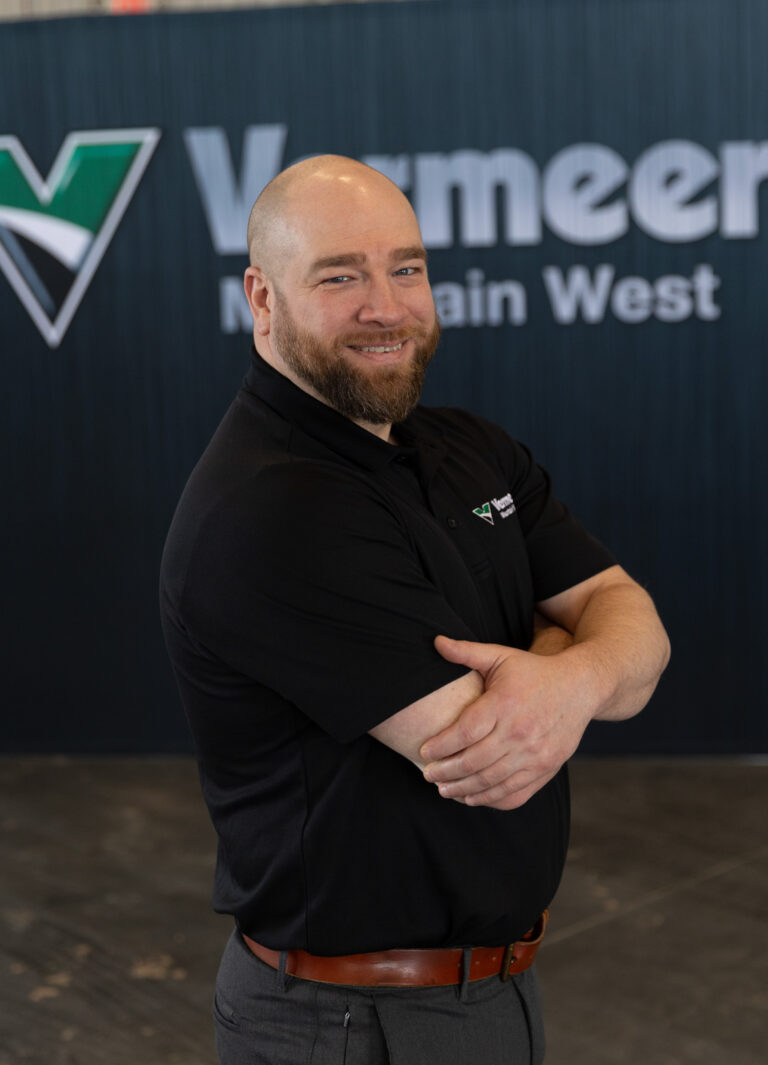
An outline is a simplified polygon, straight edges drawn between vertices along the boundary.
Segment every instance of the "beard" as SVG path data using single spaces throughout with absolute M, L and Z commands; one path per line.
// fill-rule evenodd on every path
M 377 425 L 391 424 L 402 420 L 416 407 L 422 390 L 426 369 L 433 356 L 439 340 L 440 329 L 437 317 L 431 330 L 414 335 L 414 329 L 343 335 L 326 342 L 312 332 L 300 329 L 293 318 L 282 295 L 278 292 L 276 300 L 279 311 L 272 328 L 273 344 L 286 365 L 333 408 L 351 420 Z M 414 353 L 409 361 L 395 365 L 366 367 L 354 365 L 348 360 L 342 349 L 348 346 L 392 346 L 410 338 L 414 343 Z

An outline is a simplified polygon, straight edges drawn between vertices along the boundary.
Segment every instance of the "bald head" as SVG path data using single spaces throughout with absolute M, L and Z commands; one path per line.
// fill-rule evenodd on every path
M 278 277 L 300 238 L 303 218 L 310 214 L 318 214 L 340 202 L 348 202 L 349 210 L 354 210 L 355 205 L 378 203 L 395 205 L 400 209 L 413 213 L 408 200 L 393 182 L 374 169 L 353 159 L 335 155 L 320 155 L 297 163 L 283 171 L 265 186 L 251 209 L 247 231 L 247 241 L 251 266 L 258 266 L 268 277 Z
M 244 290 L 254 321 L 254 346 L 259 355 L 296 385 L 387 440 L 390 422 L 402 419 L 418 399 L 424 372 L 437 344 L 439 330 L 427 270 L 426 255 L 417 219 L 410 203 L 396 185 L 379 172 L 352 159 L 327 155 L 307 159 L 285 170 L 264 188 L 250 214 L 248 237 L 251 264 L 244 272 Z

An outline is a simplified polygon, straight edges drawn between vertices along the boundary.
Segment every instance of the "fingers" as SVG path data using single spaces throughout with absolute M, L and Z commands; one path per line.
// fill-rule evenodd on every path
M 462 764 L 466 765 L 462 755 L 435 766 L 426 766 L 424 772 L 425 779 L 436 784 L 440 795 L 445 798 L 465 798 L 468 805 L 484 805 L 487 797 L 496 800 L 526 788 L 534 781 L 550 779 L 561 766 L 551 760 L 539 759 L 524 759 L 514 755 L 505 755 L 492 761 L 492 748 L 486 748 L 481 761 L 489 763 L 475 772 L 463 771 Z
M 462 756 L 442 762 L 438 765 L 432 764 L 425 767 L 424 774 L 425 779 L 436 784 L 441 795 L 447 798 L 465 797 L 477 793 L 483 792 L 498 785 L 519 773 L 523 768 L 519 761 L 507 755 L 498 758 L 495 762 L 490 751 L 484 759 L 488 764 L 474 772 L 462 768 L 464 761 Z
M 467 806 L 483 806 L 503 811 L 510 811 L 521 807 L 553 778 L 555 774 L 551 773 L 518 790 L 506 791 L 500 788 L 494 789 L 463 800 Z
M 511 752 L 500 748 L 496 734 L 492 728 L 486 736 L 470 746 L 460 749 L 451 755 L 428 762 L 424 769 L 424 776 L 428 781 L 439 784 L 471 781 L 479 785 L 472 790 L 492 786 L 510 774 L 516 768 L 520 768 L 520 760 Z M 463 793 L 453 788 L 451 795 Z
M 486 773 L 458 782 L 450 782 L 437 786 L 441 796 L 461 802 L 468 806 L 485 806 L 501 810 L 512 810 L 524 805 L 531 797 L 555 776 L 559 768 L 550 768 L 543 772 L 532 775 L 529 767 L 507 775 L 501 759 L 490 774 Z M 483 787 L 484 780 L 489 780 L 496 776 L 500 778 L 496 784 Z
M 440 796 L 472 806 L 485 806 L 508 811 L 523 805 L 556 774 L 578 744 L 584 724 L 563 710 L 559 676 L 548 660 L 500 645 L 454 640 L 439 635 L 435 640 L 435 648 L 447 660 L 468 666 L 483 677 L 485 692 L 463 709 L 454 723 L 422 744 L 420 752 L 426 780 L 437 784 Z
M 455 722 L 426 741 L 420 749 L 420 756 L 425 763 L 434 762 L 454 756 L 477 744 L 488 736 L 494 729 L 497 719 L 497 699 L 492 693 L 486 692 L 467 707 L 460 715 Z
M 460 640 L 456 640 L 440 635 L 435 638 L 434 643 L 435 648 L 442 657 L 449 661 L 465 665 L 476 670 L 484 676 L 496 666 L 503 654 L 508 653 L 509 649 L 500 645 Z
M 509 811 L 522 805 L 557 773 L 567 758 L 567 750 L 551 746 L 540 739 L 532 746 L 521 737 L 512 750 L 499 748 L 496 732 L 492 732 L 484 740 L 445 759 L 427 764 L 424 769 L 425 779 L 436 784 L 441 798 L 463 800 L 467 806 L 488 806 Z

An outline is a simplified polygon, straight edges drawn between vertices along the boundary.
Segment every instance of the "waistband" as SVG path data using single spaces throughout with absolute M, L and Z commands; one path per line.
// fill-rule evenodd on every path
M 465 951 L 461 948 L 441 949 L 399 949 L 350 955 L 330 956 L 313 955 L 301 950 L 286 951 L 285 972 L 298 978 L 323 983 L 379 987 L 416 986 L 445 986 L 462 982 Z M 545 910 L 532 928 L 519 941 L 500 947 L 477 947 L 470 949 L 468 981 L 474 981 L 497 975 L 505 982 L 512 975 L 523 972 L 532 965 L 546 929 L 549 913 Z M 253 953 L 272 968 L 279 969 L 281 952 L 265 947 L 241 932 L 242 939 Z

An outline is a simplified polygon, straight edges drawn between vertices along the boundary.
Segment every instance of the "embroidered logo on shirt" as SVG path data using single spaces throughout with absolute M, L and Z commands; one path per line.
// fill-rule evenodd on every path
M 473 513 L 484 520 L 493 525 L 494 521 L 489 501 L 478 507 L 473 509 Z
M 491 506 L 498 512 L 503 519 L 508 517 L 516 511 L 516 506 L 511 494 L 508 493 L 503 496 L 492 499 L 473 509 L 474 514 L 490 524 L 494 525 L 494 518 Z

